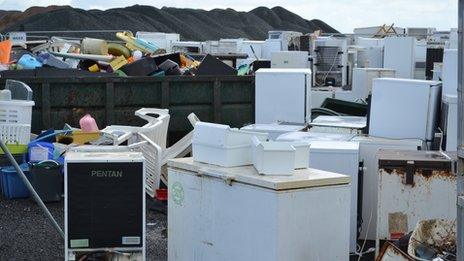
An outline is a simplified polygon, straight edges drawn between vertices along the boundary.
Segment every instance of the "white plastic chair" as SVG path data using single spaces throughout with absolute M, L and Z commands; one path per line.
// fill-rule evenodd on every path
M 149 108 L 142 108 L 135 112 L 135 115 L 147 121 L 147 124 L 141 127 L 120 125 L 110 125 L 101 131 L 113 135 L 114 141 L 114 145 L 119 145 L 127 141 L 129 145 L 130 144 L 138 141 L 132 136 L 136 133 L 143 133 L 150 139 L 157 144 L 163 148 L 166 148 L 167 133 L 170 119 L 169 110 L 165 109 Z M 150 114 L 157 115 L 158 117 L 151 116 Z
M 127 149 L 130 149 L 142 152 L 146 160 L 146 192 L 153 198 L 156 194 L 156 190 L 159 189 L 160 181 L 167 185 L 168 180 L 164 166 L 167 164 L 168 160 L 185 156 L 191 152 L 191 147 L 193 135 L 193 131 L 190 132 L 177 142 L 170 147 L 166 148 L 168 127 L 170 118 L 169 111 L 165 109 L 143 108 L 134 113 L 141 118 L 145 119 L 148 123 L 142 127 L 138 127 L 117 125 L 112 125 L 107 127 L 102 131 L 113 134 L 117 132 L 124 133 L 116 138 L 114 145 L 119 145 L 127 141 Z M 192 112 L 187 118 L 193 126 L 199 121 L 198 117 Z M 149 114 L 154 114 L 159 117 L 154 117 Z

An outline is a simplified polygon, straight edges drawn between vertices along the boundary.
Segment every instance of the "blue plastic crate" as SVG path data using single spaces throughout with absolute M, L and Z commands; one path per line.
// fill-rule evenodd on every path
M 3 174 L 1 172 L 1 168 L 11 166 L 11 164 L 10 162 L 4 154 L 3 154 L 1 155 L 0 156 L 0 193 L 3 193 L 3 177 L 2 179 Z M 24 160 L 25 154 L 13 154 L 13 156 L 17 162 L 19 164 L 25 163 L 24 162 Z
M 16 171 L 14 167 L 10 166 L 9 167 L 5 167 L 1 169 L 1 173 L 0 177 L 2 185 L 2 195 L 8 199 L 25 198 L 30 197 L 30 193 L 26 186 L 21 179 L 19 175 Z M 31 180 L 28 164 L 24 164 L 19 165 L 25 174 L 28 179 Z

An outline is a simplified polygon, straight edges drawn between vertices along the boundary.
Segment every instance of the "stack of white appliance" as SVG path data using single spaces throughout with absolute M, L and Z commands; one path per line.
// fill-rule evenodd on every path
M 366 127 L 367 122 L 366 117 L 356 116 L 319 116 L 313 120 L 309 125 L 311 126 L 310 130 L 311 132 L 342 133 L 361 134 Z
M 348 260 L 349 246 L 350 178 L 344 175 L 313 169 L 296 170 L 292 176 L 260 176 L 252 166 L 226 168 L 195 162 L 190 158 L 174 159 L 168 163 L 169 182 L 168 223 L 169 236 L 168 241 L 168 260 L 189 261 L 198 259 L 206 261 L 229 260 L 265 260 L 269 261 L 288 260 Z
M 383 67 L 385 68 L 394 69 L 396 72 L 396 77 L 401 78 L 412 79 L 414 78 L 415 58 L 415 52 L 416 38 L 412 37 L 398 37 L 389 37 L 385 38 L 384 55 L 384 62 Z
M 380 137 L 402 139 L 419 139 L 431 142 L 434 137 L 435 129 L 437 125 L 438 113 L 440 104 L 441 82 L 431 81 L 403 79 L 382 78 L 373 80 L 373 85 L 369 124 L 369 135 Z
M 351 193 L 350 216 L 350 252 L 356 252 L 358 227 L 358 183 L 359 161 L 359 142 L 343 141 L 312 141 L 310 147 L 309 166 L 312 168 L 347 175 L 351 177 Z
M 273 52 L 271 55 L 271 68 L 309 68 L 309 53 L 304 51 L 281 51 L 279 52 Z
M 311 121 L 311 69 L 260 69 L 256 72 L 255 105 L 255 123 L 262 124 L 266 124 L 278 122 L 282 122 L 304 124 Z
M 375 240 L 376 238 L 377 206 L 378 176 L 378 163 L 377 154 L 380 149 L 411 150 L 418 150 L 426 147 L 422 140 L 414 139 L 390 139 L 367 136 L 358 136 L 351 139 L 351 141 L 357 142 L 360 144 L 359 149 L 359 159 L 363 166 L 362 195 L 358 195 L 362 200 L 362 221 L 360 239 Z

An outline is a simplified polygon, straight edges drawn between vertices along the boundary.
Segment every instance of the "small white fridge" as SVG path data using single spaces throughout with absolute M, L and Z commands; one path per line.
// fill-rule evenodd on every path
M 359 158 L 362 165 L 363 180 L 362 181 L 362 220 L 360 238 L 361 239 L 375 240 L 376 236 L 377 208 L 378 174 L 378 161 L 377 155 L 380 149 L 410 150 L 420 150 L 426 146 L 423 141 L 416 139 L 390 139 L 368 136 L 357 136 L 350 140 L 360 144 L 359 149 Z
M 373 85 L 371 105 L 369 119 L 369 134 L 373 136 L 398 139 L 422 139 L 431 142 L 434 137 L 435 130 L 437 125 L 439 108 L 441 105 L 441 83 L 436 81 L 417 80 L 389 78 L 379 78 L 373 80 Z
M 309 167 L 312 168 L 347 175 L 351 177 L 351 195 L 350 218 L 350 240 L 349 238 L 350 252 L 352 253 L 356 252 L 358 227 L 358 183 L 359 161 L 359 142 L 343 141 L 313 141 L 310 146 Z
M 305 51 L 281 51 L 279 52 L 273 52 L 271 55 L 271 68 L 309 68 L 309 53 Z
M 359 99 L 366 99 L 372 91 L 373 80 L 377 78 L 395 78 L 395 70 L 391 69 L 381 68 L 354 68 L 353 71 L 352 89 L 353 97 Z
M 415 51 L 416 41 L 417 41 L 415 37 L 398 37 L 394 36 L 385 38 L 384 43 L 384 63 L 383 67 L 396 70 L 396 77 L 401 78 L 410 79 L 414 79 L 415 59 Z
M 311 121 L 311 69 L 260 69 L 256 72 L 255 85 L 255 123 L 262 124 L 266 124 L 278 122 L 282 122 L 304 124 Z
M 210 261 L 264 260 L 268 261 L 289 260 L 349 260 L 349 235 L 350 177 L 344 175 L 312 169 L 297 169 L 292 176 L 260 176 L 252 166 L 226 168 L 194 162 L 191 158 L 174 159 L 168 163 L 169 186 L 168 213 L 168 260 L 183 261 L 199 260 Z
M 457 95 L 445 94 L 444 93 L 442 101 L 442 113 L 443 131 L 445 135 L 445 141 L 446 139 L 445 148 L 446 151 L 457 151 L 458 121 L 458 105 L 457 101 L 458 99 Z

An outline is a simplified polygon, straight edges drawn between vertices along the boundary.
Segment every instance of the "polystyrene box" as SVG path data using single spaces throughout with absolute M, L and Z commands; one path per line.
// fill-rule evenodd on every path
M 268 175 L 282 175 L 289 176 L 293 175 L 295 167 L 295 160 L 296 150 L 294 146 L 287 142 L 261 141 L 255 137 L 253 139 L 253 164 L 255 168 L 259 174 Z
M 251 153 L 252 137 L 255 136 L 260 140 L 266 140 L 268 135 L 265 133 L 260 133 L 243 131 L 233 128 L 231 128 L 227 125 L 216 124 L 212 123 L 198 122 L 195 127 L 192 144 L 192 152 L 194 161 L 217 165 L 225 167 L 232 167 L 248 165 L 252 165 L 252 157 Z

